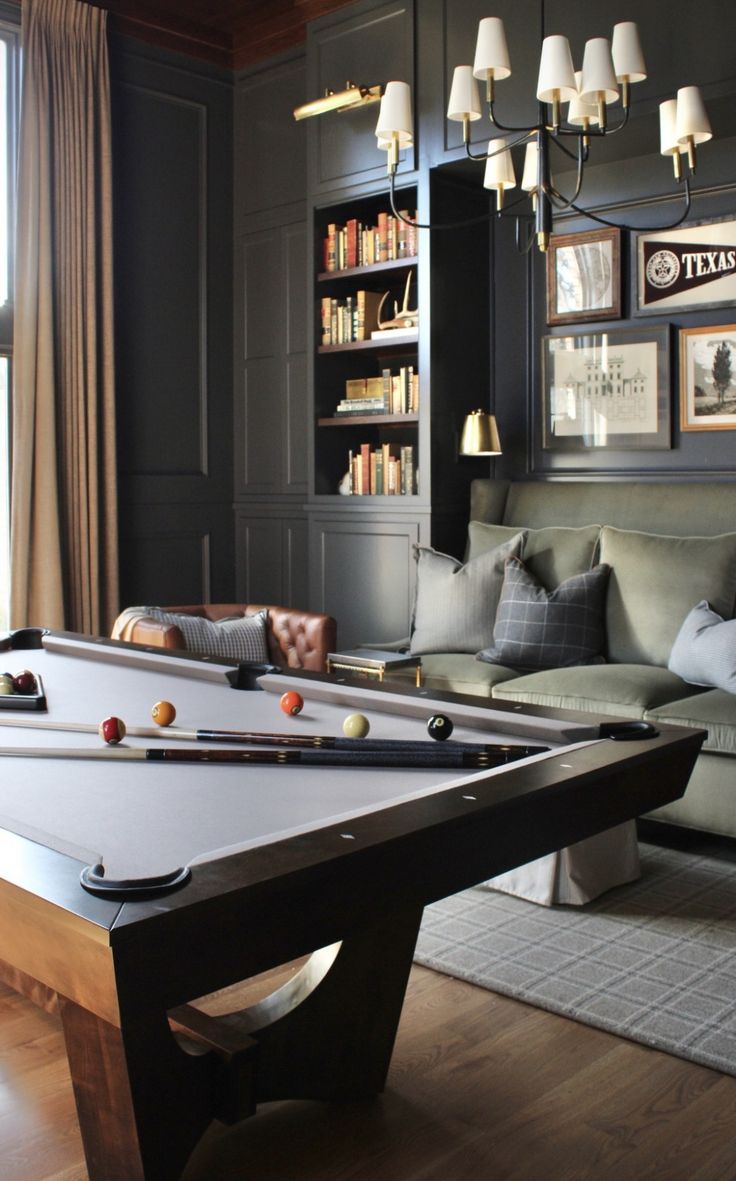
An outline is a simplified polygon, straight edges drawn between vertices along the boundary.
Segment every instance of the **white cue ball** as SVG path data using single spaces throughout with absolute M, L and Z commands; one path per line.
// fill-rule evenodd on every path
M 344 735 L 349 738 L 363 738 L 368 735 L 370 728 L 370 724 L 367 718 L 363 715 L 359 713 L 354 713 L 346 717 L 343 723 L 342 727 Z

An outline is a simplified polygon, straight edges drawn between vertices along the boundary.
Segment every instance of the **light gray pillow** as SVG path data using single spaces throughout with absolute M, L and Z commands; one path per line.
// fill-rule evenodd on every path
M 147 615 L 160 622 L 177 626 L 181 632 L 187 651 L 251 663 L 267 663 L 269 659 L 267 640 L 267 611 L 261 611 L 253 615 L 227 619 L 215 622 L 199 616 L 182 613 L 167 612 L 160 608 L 150 607 L 145 609 Z
M 519 554 L 523 540 L 523 532 L 518 532 L 502 544 L 465 564 L 452 557 L 426 547 L 414 547 L 417 564 L 415 601 L 410 649 L 413 655 L 446 652 L 474 654 L 492 642 L 495 616 L 504 576 L 504 566 L 507 559 Z
M 701 600 L 687 615 L 675 640 L 668 663 L 669 669 L 688 683 L 694 685 L 719 688 L 731 693 L 736 693 L 736 619 L 725 620 L 717 613 L 711 609 L 707 601 Z
M 561 668 L 601 661 L 605 638 L 603 622 L 609 567 L 602 565 L 571 577 L 549 592 L 538 582 L 519 559 L 510 559 L 507 563 L 494 629 L 493 646 L 478 653 L 478 659 L 519 669 L 538 669 Z
M 536 529 L 524 528 L 525 537 L 521 557 L 527 567 L 547 589 L 553 589 L 570 576 L 590 569 L 596 559 L 601 527 L 597 523 L 577 528 L 552 526 Z M 498 545 L 518 531 L 518 527 L 490 524 L 471 520 L 468 527 L 468 545 L 466 559 L 470 560 L 489 549 Z

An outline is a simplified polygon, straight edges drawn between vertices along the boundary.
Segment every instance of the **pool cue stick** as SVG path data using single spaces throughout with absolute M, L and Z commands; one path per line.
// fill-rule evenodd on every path
M 188 730 L 171 727 L 126 726 L 126 736 L 135 737 L 223 743 L 236 743 L 256 745 L 351 751 L 386 751 L 397 750 L 435 752 L 440 744 L 435 740 L 362 738 L 351 738 L 336 736 L 286 734 L 208 729 Z M 515 751 L 517 758 L 548 752 L 549 746 L 502 743 L 462 743 L 449 739 L 444 744 L 447 749 L 493 753 L 509 750 Z M 98 734 L 98 727 L 92 723 L 55 722 L 44 719 L 7 719 L 0 716 L 0 725 L 83 733 Z
M 190 763 L 216 763 L 224 765 L 279 766 L 349 766 L 396 767 L 434 769 L 486 769 L 502 766 L 524 757 L 525 748 L 507 747 L 497 752 L 467 751 L 435 743 L 431 751 L 401 750 L 350 750 L 293 749 L 285 750 L 247 750 L 192 748 L 140 748 L 120 746 L 102 746 L 95 748 L 0 747 L 0 757 L 46 758 L 91 760 Z

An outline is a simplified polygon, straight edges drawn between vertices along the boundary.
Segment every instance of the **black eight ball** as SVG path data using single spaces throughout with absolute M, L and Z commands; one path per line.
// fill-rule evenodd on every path
M 427 730 L 430 737 L 438 741 L 443 741 L 451 736 L 453 729 L 453 723 L 446 715 L 440 714 L 435 714 L 430 717 L 427 724 Z

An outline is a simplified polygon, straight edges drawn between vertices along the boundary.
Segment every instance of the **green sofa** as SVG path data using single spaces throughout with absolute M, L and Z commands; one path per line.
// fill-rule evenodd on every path
M 488 695 L 496 699 L 686 725 L 708 730 L 708 736 L 684 799 L 653 813 L 654 819 L 736 838 L 736 693 L 690 682 L 667 668 L 672 648 L 687 615 L 703 600 L 725 620 L 733 619 L 736 600 L 736 483 L 570 481 L 520 482 L 477 480 L 472 485 L 468 542 L 463 571 L 476 570 L 485 555 L 522 533 L 521 557 L 525 566 L 547 590 L 598 562 L 610 567 L 604 610 L 605 638 L 604 662 L 530 672 L 478 660 L 473 651 L 432 650 L 433 638 L 425 626 L 421 646 L 425 684 L 433 688 Z M 433 594 L 439 630 L 433 646 L 443 647 L 441 617 L 449 607 L 440 583 L 432 585 L 427 575 L 423 592 Z

